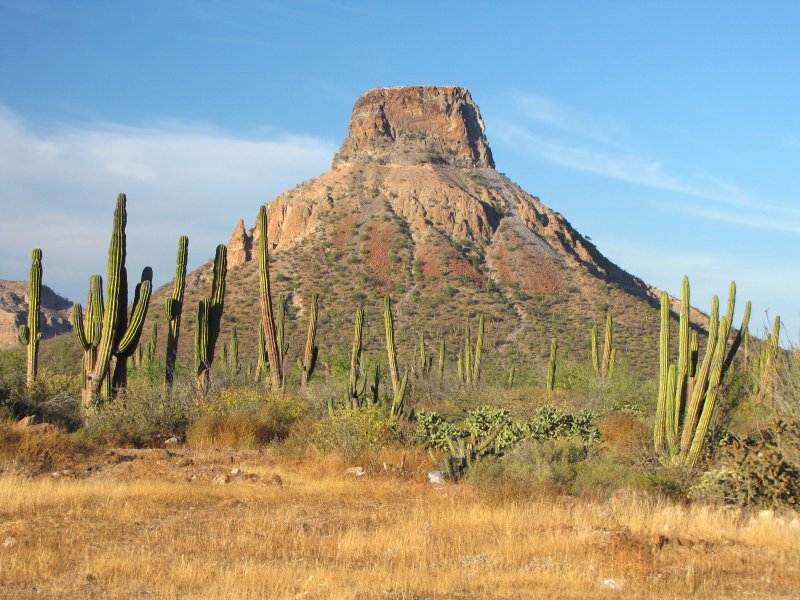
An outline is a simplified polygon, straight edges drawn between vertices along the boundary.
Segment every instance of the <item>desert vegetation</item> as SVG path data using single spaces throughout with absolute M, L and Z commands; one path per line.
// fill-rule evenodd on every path
M 585 339 L 585 357 L 561 356 L 557 330 L 543 340 L 538 362 L 500 358 L 486 340 L 493 323 L 483 314 L 464 314 L 457 360 L 449 356 L 446 340 L 420 320 L 414 338 L 400 345 L 392 294 L 383 293 L 383 347 L 364 350 L 365 313 L 360 301 L 352 301 L 353 329 L 324 336 L 324 294 L 311 294 L 309 309 L 288 328 L 286 297 L 273 304 L 266 209 L 261 207 L 258 252 L 259 328 L 221 334 L 226 305 L 227 248 L 221 244 L 206 272 L 211 294 L 191 307 L 184 302 L 188 237 L 179 238 L 175 276 L 147 341 L 142 339 L 152 293 L 152 271 L 145 267 L 129 307 L 125 244 L 126 198 L 120 194 L 114 217 L 106 278 L 91 276 L 87 305 L 74 307 L 74 335 L 39 342 L 37 297 L 46 256 L 34 249 L 28 322 L 19 333 L 27 348 L 0 353 L 0 540 L 0 585 L 15 597 L 112 596 L 439 597 L 622 596 L 791 597 L 800 579 L 793 553 L 800 543 L 800 410 L 798 404 L 800 353 L 780 341 L 780 318 L 762 338 L 749 333 L 750 303 L 735 330 L 736 289 L 732 282 L 724 316 L 715 297 L 706 324 L 690 321 L 690 282 L 684 280 L 676 316 L 666 293 L 661 300 L 660 362 L 647 371 L 624 354 L 609 306 L 601 349 L 597 328 L 569 335 Z M 181 319 L 194 319 L 194 366 L 179 362 Z M 240 352 L 239 338 L 252 339 L 256 352 Z M 298 348 L 296 365 L 288 360 L 290 347 Z M 677 353 L 670 342 L 677 326 Z M 157 345 L 159 325 L 166 344 Z

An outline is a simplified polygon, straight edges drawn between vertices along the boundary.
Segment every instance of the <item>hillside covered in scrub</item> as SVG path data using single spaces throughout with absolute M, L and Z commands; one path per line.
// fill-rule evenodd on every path
M 320 350 L 323 355 L 347 352 L 355 307 L 364 305 L 366 316 L 365 341 L 368 354 L 380 351 L 382 296 L 391 294 L 396 309 L 401 357 L 411 363 L 421 333 L 433 349 L 444 338 L 449 365 L 454 369 L 465 324 L 482 313 L 487 321 L 487 361 L 506 373 L 513 363 L 520 372 L 541 372 L 549 354 L 550 339 L 555 337 L 564 356 L 589 360 L 591 328 L 613 315 L 620 360 L 653 373 L 657 360 L 659 292 L 607 260 L 592 243 L 575 231 L 566 219 L 496 170 L 479 109 L 466 89 L 458 87 L 413 86 L 371 89 L 355 102 L 347 136 L 329 171 L 267 202 L 269 250 L 274 292 L 288 298 L 289 364 L 293 365 L 299 355 L 311 294 L 320 293 Z M 245 361 L 254 364 L 258 325 L 258 243 L 261 233 L 257 224 L 249 228 L 240 220 L 227 246 L 229 269 L 221 340 L 236 326 Z M 187 307 L 194 307 L 211 284 L 211 263 L 187 275 Z M 158 307 L 169 292 L 169 285 L 154 295 Z M 193 360 L 189 343 L 180 350 L 185 362 Z M 191 337 L 194 324 L 187 318 L 185 329 Z M 703 324 L 703 316 L 694 312 L 694 322 Z M 159 310 L 148 315 L 162 321 Z M 209 252 L 190 247 L 189 252 Z

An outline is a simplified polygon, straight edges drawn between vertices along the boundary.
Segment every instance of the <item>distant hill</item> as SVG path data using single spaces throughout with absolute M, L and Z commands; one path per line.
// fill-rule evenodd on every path
M 382 295 L 391 294 L 397 319 L 402 363 L 410 367 L 420 331 L 426 335 L 429 355 L 435 352 L 440 337 L 447 341 L 449 362 L 454 365 L 468 318 L 474 330 L 478 313 L 487 316 L 487 360 L 503 366 L 541 361 L 549 352 L 550 337 L 558 338 L 561 355 L 588 360 L 592 325 L 602 326 L 607 312 L 613 314 L 620 359 L 651 370 L 658 363 L 658 291 L 609 261 L 561 215 L 496 171 L 480 111 L 465 88 L 420 86 L 370 89 L 354 105 L 348 134 L 329 171 L 267 202 L 273 290 L 289 297 L 290 368 L 303 345 L 310 295 L 321 293 L 319 341 L 323 352 L 338 350 L 345 354 L 350 343 L 353 311 L 361 303 L 367 311 L 366 342 L 373 355 L 383 351 Z M 222 343 L 233 326 L 238 327 L 243 362 L 254 364 L 259 311 L 257 250 L 261 232 L 239 221 L 229 243 L 229 269 Z M 191 361 L 196 301 L 209 294 L 211 271 L 208 263 L 188 276 L 181 345 L 183 360 Z M 162 303 L 170 285 L 157 292 L 149 316 L 163 324 Z M 212 254 L 213 248 L 192 248 L 188 251 Z M 695 312 L 694 322 L 704 318 Z
M 29 283 L 25 281 L 12 281 L 0 279 L 0 349 L 9 349 L 21 346 L 18 336 L 18 329 L 20 325 L 27 323 L 28 313 L 28 305 Z M 49 338 L 73 330 L 70 321 L 70 310 L 72 303 L 57 294 L 47 286 L 43 285 L 41 293 L 41 311 L 42 317 L 41 326 L 42 338 Z

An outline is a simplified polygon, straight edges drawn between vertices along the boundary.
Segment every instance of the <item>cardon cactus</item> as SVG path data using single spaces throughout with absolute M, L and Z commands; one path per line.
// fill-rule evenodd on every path
M 551 338 L 551 347 L 550 358 L 548 362 L 548 369 L 546 386 L 549 391 L 553 391 L 555 388 L 557 361 L 557 342 L 556 338 Z
M 401 415 L 404 409 L 404 404 L 408 380 L 408 370 L 405 371 L 402 379 L 400 379 L 397 363 L 396 348 L 394 337 L 394 321 L 391 309 L 391 301 L 389 296 L 385 296 L 384 301 L 384 314 L 387 348 L 390 377 L 393 387 L 393 395 L 392 402 L 389 408 L 389 413 L 391 417 L 397 417 Z
M 174 375 L 177 356 L 184 296 L 188 254 L 188 236 L 181 236 L 178 241 L 178 250 L 176 264 L 176 273 L 174 278 L 172 295 L 165 300 L 165 315 L 168 323 L 165 364 L 165 376 L 164 381 L 167 388 L 171 388 L 174 380 Z
M 19 330 L 19 338 L 22 344 L 27 346 L 27 360 L 26 383 L 30 387 L 37 379 L 39 343 L 41 339 L 40 324 L 40 308 L 42 273 L 42 249 L 35 248 L 32 252 L 32 260 L 30 272 L 27 325 L 20 325 Z
M 219 245 L 216 250 L 213 275 L 211 296 L 199 301 L 195 335 L 195 351 L 198 403 L 206 402 L 210 389 L 210 371 L 213 364 L 216 343 L 220 332 L 220 323 L 224 308 L 224 302 L 227 268 L 227 249 L 225 245 Z
M 363 383 L 360 387 L 359 383 L 362 373 L 361 359 L 362 349 L 363 324 L 364 314 L 363 307 L 359 306 L 356 310 L 354 321 L 354 332 L 351 351 L 351 356 L 348 389 L 348 397 L 354 410 L 360 406 L 360 401 L 366 386 L 366 377 L 364 377 Z
M 100 342 L 104 310 L 102 279 L 100 275 L 94 275 L 90 277 L 86 314 L 84 318 L 82 306 L 77 302 L 73 307 L 73 316 L 74 332 L 79 343 L 84 352 L 84 357 L 82 367 L 82 406 L 90 406 L 93 400 L 89 393 L 87 374 L 94 372 L 97 355 L 97 348 Z M 111 379 L 105 378 L 109 383 Z
M 125 365 L 127 357 L 135 351 L 141 334 L 152 290 L 152 271 L 148 266 L 143 270 L 141 281 L 136 288 L 130 319 L 127 313 L 127 276 L 125 267 L 126 253 L 126 239 L 125 230 L 127 219 L 125 194 L 119 194 L 114 215 L 114 221 L 108 256 L 108 273 L 106 282 L 105 305 L 103 312 L 100 338 L 97 346 L 94 369 L 86 374 L 88 390 L 83 404 L 84 420 L 91 403 L 97 400 L 105 380 L 109 375 L 112 357 L 116 359 L 114 371 L 120 371 L 113 375 L 115 383 L 124 387 L 125 381 Z
M 270 286 L 268 240 L 268 228 L 266 206 L 262 205 L 259 211 L 258 224 L 260 233 L 259 248 L 260 298 L 265 347 L 270 373 L 271 384 L 274 389 L 283 389 L 283 378 L 281 349 L 278 343 Z
M 319 294 L 313 293 L 311 299 L 309 325 L 306 344 L 301 366 L 301 388 L 305 389 L 314 370 L 316 363 L 318 353 L 318 349 L 315 343 L 317 327 L 318 307 L 318 302 Z
M 698 368 L 698 337 L 690 333 L 689 310 L 689 281 L 685 276 L 682 286 L 679 331 L 678 359 L 676 364 L 669 364 L 669 299 L 666 293 L 662 293 L 662 304 L 660 382 L 654 437 L 655 450 L 660 453 L 666 452 L 673 463 L 688 466 L 696 465 L 710 429 L 713 413 L 725 373 L 730 366 L 747 328 L 751 309 L 749 301 L 746 306 L 742 324 L 730 347 L 728 347 L 735 304 L 736 286 L 731 282 L 726 314 L 720 319 L 718 298 L 714 295 L 709 318 L 708 340 L 703 359 Z
M 605 336 L 603 347 L 602 360 L 601 362 L 598 346 L 598 335 L 597 328 L 593 327 L 591 331 L 591 349 L 592 365 L 598 377 L 604 380 L 612 376 L 616 360 L 616 348 L 613 347 L 613 322 L 611 314 L 609 312 L 606 319 Z

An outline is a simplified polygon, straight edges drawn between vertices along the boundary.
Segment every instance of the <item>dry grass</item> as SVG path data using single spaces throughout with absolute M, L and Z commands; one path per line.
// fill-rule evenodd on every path
M 800 530 L 771 519 L 753 519 L 740 512 L 675 504 L 621 492 L 607 502 L 545 495 L 521 486 L 427 485 L 421 468 L 402 476 L 380 475 L 374 470 L 359 479 L 344 475 L 345 463 L 333 456 L 300 462 L 256 452 L 162 451 L 140 451 L 106 469 L 94 467 L 86 478 L 0 476 L 0 596 L 11 598 L 151 597 L 156 598 L 524 598 L 652 597 L 759 598 L 797 597 L 800 573 L 795 553 L 800 545 Z M 191 478 L 193 472 L 227 472 L 235 466 L 243 472 L 224 485 L 213 485 L 208 477 Z

